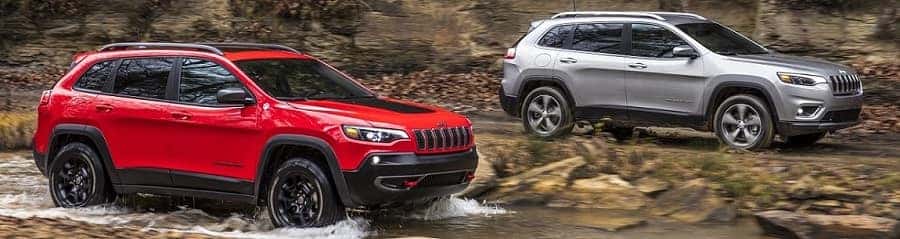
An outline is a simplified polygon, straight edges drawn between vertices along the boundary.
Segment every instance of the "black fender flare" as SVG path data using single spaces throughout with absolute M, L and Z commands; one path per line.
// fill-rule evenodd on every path
M 59 147 L 61 145 L 56 145 L 58 137 L 65 135 L 73 135 L 84 136 L 91 140 L 96 149 L 98 154 L 101 158 L 100 160 L 112 184 L 120 184 L 121 182 L 114 165 L 103 133 L 97 127 L 81 124 L 67 124 L 59 124 L 53 128 L 50 138 L 50 143 L 48 153 L 47 153 L 44 167 L 49 169 L 49 164 L 54 159 L 56 152 L 52 150 Z
M 710 121 L 715 117 L 711 115 L 715 113 L 716 102 L 718 95 L 724 89 L 730 87 L 742 87 L 754 89 L 762 92 L 766 99 L 768 106 L 771 110 L 774 122 L 777 122 L 779 116 L 778 107 L 776 106 L 771 94 L 766 87 L 759 83 L 743 81 L 725 81 L 727 82 L 722 82 L 715 86 L 712 92 L 709 96 L 710 97 L 706 104 L 705 114 L 704 115 L 705 120 Z
M 337 162 L 337 159 L 331 146 L 325 141 L 316 137 L 296 134 L 278 134 L 270 138 L 267 142 L 265 146 L 259 162 L 257 166 L 257 174 L 254 187 L 254 191 L 255 201 L 259 201 L 260 197 L 265 193 L 260 191 L 263 185 L 263 177 L 272 155 L 274 149 L 279 146 L 288 145 L 304 146 L 314 148 L 320 151 L 325 157 L 325 161 L 328 167 L 327 169 L 331 174 L 333 183 L 342 203 L 346 206 L 351 206 L 355 205 L 350 200 L 350 192 L 342 172 Z

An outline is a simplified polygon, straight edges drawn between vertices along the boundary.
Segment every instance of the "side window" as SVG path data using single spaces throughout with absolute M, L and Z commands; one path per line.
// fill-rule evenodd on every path
M 573 27 L 569 25 L 563 26 L 557 26 L 553 28 L 549 31 L 539 40 L 538 45 L 546 47 L 559 48 L 563 48 L 565 42 L 571 32 Z
M 593 23 L 591 24 L 579 24 L 575 30 L 571 49 L 575 50 L 602 53 L 619 54 L 623 54 L 622 47 L 622 34 L 624 24 L 615 24 Z
M 236 77 L 223 67 L 213 62 L 198 59 L 184 58 L 182 63 L 181 74 L 181 79 L 179 87 L 179 101 L 185 102 L 214 105 L 218 103 L 216 95 L 219 90 L 229 88 L 244 88 Z
M 160 99 L 165 98 L 166 88 L 168 82 L 168 78 L 175 59 L 167 58 L 141 58 L 139 59 L 126 59 L 122 61 L 115 77 L 113 93 L 124 95 Z
M 631 54 L 635 56 L 648 57 L 670 58 L 673 57 L 672 49 L 678 46 L 687 45 L 686 42 L 669 30 L 658 26 L 646 24 L 632 24 L 632 45 Z
M 75 88 L 79 89 L 95 91 L 103 91 L 105 85 L 108 80 L 116 61 L 106 61 L 97 63 L 94 65 L 79 78 L 75 85 Z

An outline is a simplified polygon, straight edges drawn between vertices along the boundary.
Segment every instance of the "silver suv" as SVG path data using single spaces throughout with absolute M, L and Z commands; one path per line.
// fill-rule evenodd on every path
M 751 149 L 766 148 L 778 134 L 788 145 L 806 145 L 815 143 L 829 132 L 858 124 L 862 102 L 862 84 L 858 75 L 848 67 L 821 60 L 777 54 L 733 30 L 696 14 L 664 12 L 568 12 L 558 14 L 549 19 L 533 22 L 529 30 L 506 54 L 500 99 L 504 110 L 510 114 L 522 117 L 526 131 L 539 137 L 550 138 L 568 134 L 576 121 L 598 121 L 612 118 L 612 132 L 618 136 L 630 136 L 634 126 L 660 126 L 683 127 L 714 131 L 722 142 L 734 148 Z

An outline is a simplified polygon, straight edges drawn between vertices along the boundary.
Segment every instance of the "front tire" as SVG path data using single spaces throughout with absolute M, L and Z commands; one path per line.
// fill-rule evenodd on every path
M 714 122 L 715 132 L 721 143 L 725 144 L 732 148 L 751 150 L 756 150 L 768 147 L 771 143 L 774 137 L 774 126 L 769 109 L 766 105 L 765 101 L 753 95 L 736 95 L 728 98 L 720 104 L 716 112 Z
M 325 173 L 317 165 L 306 159 L 300 158 L 295 158 L 284 162 L 276 172 L 269 185 L 267 197 L 269 215 L 275 227 L 297 227 L 302 228 L 327 226 L 335 223 L 345 217 L 345 209 L 340 203 L 332 186 Z
M 108 183 L 104 169 L 100 162 L 98 154 L 88 145 L 76 142 L 67 144 L 61 148 L 51 163 L 48 170 L 48 175 L 51 198 L 56 206 L 67 208 L 83 207 L 102 204 L 107 202 L 114 197 Z
M 801 147 L 810 146 L 814 144 L 826 136 L 827 132 L 821 132 L 817 133 L 802 135 L 791 136 L 785 137 L 785 145 L 793 147 Z
M 524 127 L 527 133 L 546 139 L 558 138 L 566 135 L 570 133 L 574 126 L 574 120 L 573 112 L 567 99 L 558 88 L 545 86 L 537 88 L 531 91 L 525 99 L 524 103 L 521 108 L 521 114 Z

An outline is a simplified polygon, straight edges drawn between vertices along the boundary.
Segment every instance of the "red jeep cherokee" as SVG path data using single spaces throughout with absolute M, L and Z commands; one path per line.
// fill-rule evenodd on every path
M 463 190 L 474 177 L 477 161 L 470 121 L 466 117 L 434 107 L 380 97 L 326 63 L 287 47 L 276 45 L 233 43 L 182 44 L 178 43 L 118 43 L 105 46 L 95 52 L 77 54 L 71 69 L 51 90 L 44 92 L 39 105 L 39 123 L 34 139 L 34 157 L 38 167 L 48 178 L 53 202 L 60 207 L 79 207 L 107 202 L 118 194 L 139 192 L 243 201 L 266 206 L 275 225 L 303 227 L 327 225 L 344 218 L 344 208 L 379 208 L 433 200 Z

